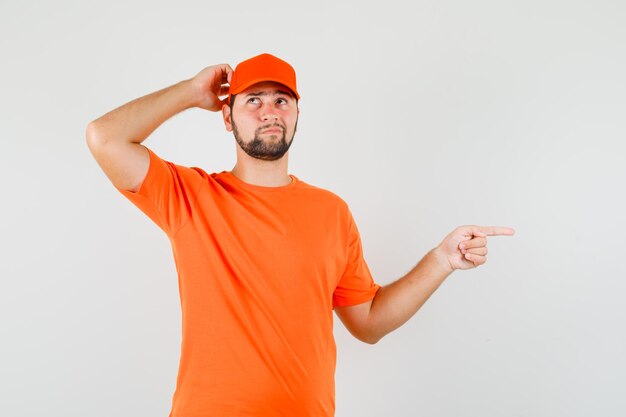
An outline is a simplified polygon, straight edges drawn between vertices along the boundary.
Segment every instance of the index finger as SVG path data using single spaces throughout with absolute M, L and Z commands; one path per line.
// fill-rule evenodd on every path
M 515 230 L 513 228 L 500 226 L 479 226 L 478 229 L 483 233 L 488 236 L 506 235 L 510 236 L 515 234 Z
M 230 65 L 228 64 L 224 64 L 220 65 L 222 72 L 222 78 L 228 81 L 229 84 L 231 81 L 232 73 L 234 72 Z

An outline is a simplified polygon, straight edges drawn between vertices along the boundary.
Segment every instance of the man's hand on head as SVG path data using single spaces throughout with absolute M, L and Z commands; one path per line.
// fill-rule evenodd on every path
M 229 92 L 229 86 L 233 71 L 229 64 L 219 64 L 207 67 L 202 70 L 191 79 L 189 80 L 197 95 L 197 107 L 212 111 L 220 111 L 223 105 L 227 103 L 227 98 L 223 99 L 218 98 L 221 96 L 228 96 Z

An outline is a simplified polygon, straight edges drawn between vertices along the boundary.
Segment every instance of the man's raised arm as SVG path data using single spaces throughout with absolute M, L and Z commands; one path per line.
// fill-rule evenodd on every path
M 107 176 L 116 187 L 137 192 L 149 168 L 149 157 L 147 149 L 141 144 L 157 127 L 176 114 L 191 107 L 198 107 L 212 111 L 219 111 L 226 100 L 220 100 L 219 96 L 227 96 L 232 69 L 227 63 L 206 67 L 194 77 L 129 102 L 109 112 L 88 124 L 86 132 L 87 144 L 93 156 Z

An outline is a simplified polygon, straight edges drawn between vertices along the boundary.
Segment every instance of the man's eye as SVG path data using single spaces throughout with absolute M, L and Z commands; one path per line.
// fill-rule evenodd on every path
M 287 100 L 283 98 L 280 98 L 276 101 L 278 102 L 282 101 L 283 104 L 286 104 L 287 102 Z
M 248 98 L 248 102 L 251 102 L 253 100 L 259 100 L 257 99 L 259 98 L 253 97 L 249 99 Z

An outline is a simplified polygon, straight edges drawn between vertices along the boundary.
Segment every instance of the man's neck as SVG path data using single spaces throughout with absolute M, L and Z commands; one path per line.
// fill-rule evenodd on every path
M 288 166 L 287 153 L 281 159 L 274 161 L 266 161 L 255 159 L 246 155 L 247 158 L 238 158 L 237 162 L 231 171 L 231 173 L 241 180 L 249 184 L 270 187 L 276 187 L 285 186 L 291 183 L 292 179 L 288 174 Z

